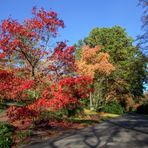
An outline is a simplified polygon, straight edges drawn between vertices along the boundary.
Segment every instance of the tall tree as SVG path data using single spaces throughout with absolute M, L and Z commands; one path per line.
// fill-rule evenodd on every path
M 100 46 L 96 46 L 93 48 L 88 47 L 90 46 L 83 46 L 81 50 L 81 52 L 80 56 L 76 62 L 77 70 L 78 74 L 81 75 L 87 75 L 92 77 L 94 81 L 93 86 L 94 91 L 93 95 L 90 94 L 90 108 L 95 107 L 95 109 L 99 109 L 97 108 L 100 107 L 103 100 L 105 101 L 105 99 L 103 99 L 103 91 L 102 87 L 104 80 L 104 78 L 110 74 L 115 68 L 110 62 L 109 59 L 109 54 L 107 53 L 102 52 Z M 91 96 L 93 96 L 93 98 L 91 98 Z
M 22 22 L 19 22 L 19 20 L 14 20 L 10 18 L 3 20 L 0 26 L 0 71 L 1 75 L 0 80 L 0 85 L 1 89 L 0 94 L 1 98 L 4 98 L 18 100 L 20 91 L 22 94 L 24 90 L 19 87 L 24 86 L 24 81 L 29 80 L 35 80 L 36 86 L 36 90 L 40 91 L 37 87 L 42 88 L 47 85 L 41 85 L 37 82 L 47 82 L 48 77 L 54 81 L 57 81 L 62 78 L 73 73 L 75 68 L 74 63 L 75 63 L 74 50 L 74 46 L 67 47 L 66 42 L 58 42 L 56 47 L 50 48 L 51 43 L 49 39 L 57 37 L 58 29 L 60 28 L 64 28 L 64 24 L 62 20 L 59 19 L 56 12 L 52 11 L 46 11 L 42 8 L 43 9 L 38 10 L 34 7 L 32 10 L 32 18 L 26 19 Z M 7 91 L 10 90 L 10 95 L 7 96 Z M 13 92 L 18 90 L 18 92 Z M 45 76 L 45 80 L 43 79 Z
M 65 72 L 68 71 L 68 67 L 72 65 L 73 62 L 74 64 L 74 56 L 72 56 L 73 51 L 74 53 L 74 48 L 72 47 L 67 47 L 65 43 L 60 41 L 54 49 L 50 49 L 50 39 L 56 37 L 58 32 L 59 27 L 60 28 L 64 28 L 64 24 L 62 20 L 59 19 L 56 12 L 50 11 L 45 11 L 44 9 L 40 9 L 38 12 L 36 8 L 32 8 L 32 13 L 33 17 L 29 19 L 24 20 L 22 23 L 16 20 L 14 20 L 10 18 L 7 19 L 2 21 L 2 23 L 0 27 L 0 59 L 6 59 L 7 61 L 7 66 L 18 68 L 23 68 L 28 69 L 28 70 L 30 74 L 33 78 L 36 77 L 37 72 L 44 72 L 48 73 L 50 71 L 54 71 L 53 73 L 59 74 L 60 69 L 61 67 L 62 71 L 60 74 L 65 70 Z
M 104 91 L 106 93 L 106 97 L 109 98 L 110 97 L 122 100 L 126 100 L 124 96 L 127 96 L 127 94 L 131 96 L 137 97 L 143 95 L 143 91 L 144 87 L 143 84 L 146 80 L 146 63 L 144 59 L 144 57 L 142 53 L 137 47 L 133 46 L 133 39 L 127 35 L 127 34 L 124 29 L 118 26 L 115 26 L 111 28 L 95 28 L 90 32 L 89 36 L 84 39 L 84 44 L 94 47 L 99 44 L 102 48 L 102 51 L 107 52 L 110 56 L 110 62 L 116 66 L 116 70 L 112 73 L 112 75 L 107 78 L 106 79 L 107 83 L 106 81 Z M 140 64 L 137 68 L 137 63 Z

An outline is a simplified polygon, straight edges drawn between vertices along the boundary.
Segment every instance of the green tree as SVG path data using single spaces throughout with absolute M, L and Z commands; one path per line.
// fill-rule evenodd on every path
M 105 79 L 102 88 L 104 91 L 104 96 L 102 97 L 108 98 L 112 97 L 112 99 L 117 98 L 115 99 L 120 99 L 121 102 L 126 103 L 126 101 L 128 97 L 127 96 L 133 97 L 134 98 L 143 95 L 143 91 L 144 87 L 143 84 L 146 80 L 146 61 L 144 60 L 144 56 L 140 50 L 136 47 L 133 44 L 133 39 L 127 35 L 126 31 L 122 28 L 119 26 L 115 26 L 111 28 L 94 28 L 87 37 L 83 40 L 84 44 L 91 46 L 89 47 L 94 47 L 97 45 L 101 45 L 103 51 L 108 53 L 110 56 L 110 60 L 113 65 L 115 65 L 116 69 L 109 77 Z M 78 50 L 80 49 L 79 44 L 77 48 Z

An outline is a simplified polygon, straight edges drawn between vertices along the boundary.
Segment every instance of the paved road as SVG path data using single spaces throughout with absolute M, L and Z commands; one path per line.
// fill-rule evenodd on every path
M 26 147 L 27 148 L 148 148 L 148 116 L 141 115 L 135 114 L 127 114 L 129 115 L 124 115 L 118 118 L 109 120 L 81 130 L 63 134 L 63 135 L 55 139 L 45 141 L 40 143 L 36 143 Z

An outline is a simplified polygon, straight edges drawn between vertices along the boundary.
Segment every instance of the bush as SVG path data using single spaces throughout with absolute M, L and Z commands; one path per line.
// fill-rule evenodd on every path
M 56 120 L 61 120 L 63 116 L 63 115 L 68 114 L 66 112 L 62 111 L 54 111 L 56 112 L 50 111 L 42 111 L 40 116 L 39 120 L 47 120 L 51 121 Z
M 103 109 L 102 107 L 101 111 L 109 113 L 118 114 L 122 114 L 126 111 L 125 110 L 119 103 L 115 102 L 111 102 L 103 106 Z
M 24 143 L 26 138 L 31 136 L 33 134 L 31 130 L 26 130 L 24 131 L 18 131 L 14 134 L 16 134 L 16 140 L 17 140 L 19 144 L 23 144 Z
M 34 101 L 40 97 L 40 93 L 34 90 L 26 90 L 26 94 L 27 94 L 30 100 L 30 101 Z
M 13 127 L 10 125 L 6 123 L 0 123 L 0 147 L 3 148 L 10 148 L 12 144 L 12 135 Z
M 148 103 L 144 104 L 143 104 L 137 108 L 137 113 L 142 114 L 148 114 Z
M 80 108 L 75 108 L 71 110 L 66 109 L 68 108 L 63 108 L 57 111 L 52 112 L 54 111 L 42 111 L 41 114 L 40 118 L 42 119 L 57 120 L 63 120 L 63 118 L 67 118 L 73 116 L 74 116 L 81 113 L 83 110 L 83 109 L 79 107 Z

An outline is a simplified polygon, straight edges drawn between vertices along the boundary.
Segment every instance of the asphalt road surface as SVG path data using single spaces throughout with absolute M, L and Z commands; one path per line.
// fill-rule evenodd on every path
M 25 148 L 148 148 L 148 116 L 141 115 L 135 114 L 128 114 L 120 117 L 108 120 L 95 125 L 81 130 L 72 131 L 64 134 L 61 136 L 54 139 L 31 144 L 24 147 Z

